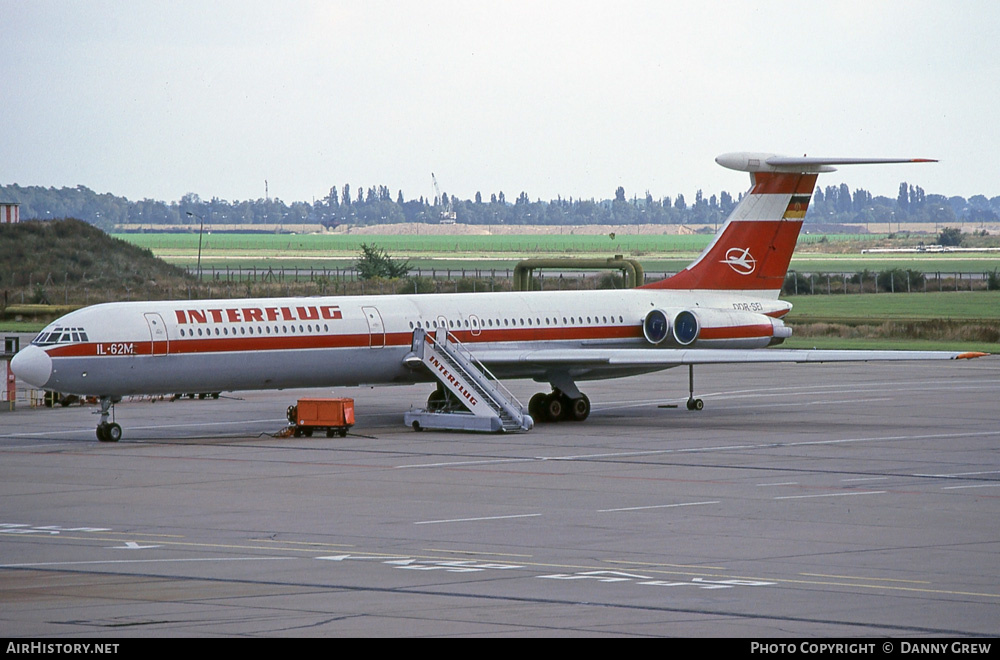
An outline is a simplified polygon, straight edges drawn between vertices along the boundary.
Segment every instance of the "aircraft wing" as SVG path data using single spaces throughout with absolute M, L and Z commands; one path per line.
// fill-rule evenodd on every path
M 751 363 L 795 363 L 940 360 L 968 359 L 988 355 L 979 352 L 868 350 L 738 349 L 611 349 L 580 348 L 576 349 L 496 349 L 475 352 L 476 357 L 493 371 L 542 372 L 549 370 L 568 370 L 582 372 L 593 378 L 599 378 L 601 372 L 652 371 L 685 365 Z

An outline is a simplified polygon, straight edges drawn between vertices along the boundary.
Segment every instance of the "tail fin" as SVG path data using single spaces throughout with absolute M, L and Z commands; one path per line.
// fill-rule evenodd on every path
M 735 291 L 752 291 L 778 298 L 819 173 L 836 171 L 832 165 L 916 162 L 937 162 L 925 159 L 796 158 L 754 153 L 730 153 L 718 157 L 715 161 L 726 168 L 750 172 L 752 187 L 729 216 L 719 233 L 695 261 L 679 273 L 662 281 L 648 284 L 642 288 Z

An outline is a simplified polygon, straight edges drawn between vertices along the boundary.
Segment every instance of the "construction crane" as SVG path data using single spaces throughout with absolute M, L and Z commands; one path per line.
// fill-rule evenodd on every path
M 442 196 L 435 174 L 432 171 L 431 175 L 435 191 L 435 206 L 441 205 L 441 209 L 439 215 L 439 221 L 443 224 L 454 224 L 456 221 L 456 213 L 453 209 L 451 199 Z

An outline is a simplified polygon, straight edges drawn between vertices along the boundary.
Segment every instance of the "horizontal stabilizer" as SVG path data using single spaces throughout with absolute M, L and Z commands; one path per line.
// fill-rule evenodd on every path
M 716 162 L 723 167 L 740 171 L 753 172 L 779 172 L 816 173 L 837 171 L 834 165 L 880 164 L 938 162 L 934 159 L 912 158 L 854 158 L 790 157 L 771 154 L 747 152 L 737 152 L 724 154 L 716 158 Z

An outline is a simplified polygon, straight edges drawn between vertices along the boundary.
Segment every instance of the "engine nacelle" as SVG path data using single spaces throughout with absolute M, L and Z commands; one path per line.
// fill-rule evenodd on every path
M 701 325 L 696 344 L 697 347 L 710 348 L 760 348 L 779 343 L 791 335 L 791 330 L 780 320 L 756 312 L 733 310 L 706 309 L 695 312 Z
M 675 316 L 672 331 L 674 341 L 681 346 L 687 346 L 692 344 L 699 337 L 702 327 L 702 322 L 698 315 L 691 311 L 687 310 L 679 311 Z
M 643 334 L 648 342 L 655 345 L 660 344 L 669 338 L 671 345 L 688 346 L 698 337 L 700 327 L 699 318 L 691 311 L 668 312 L 660 309 L 652 309 L 645 317 L 643 323 Z
M 665 312 L 659 309 L 655 309 L 647 313 L 642 326 L 644 335 L 647 341 L 653 345 L 657 345 L 664 341 L 669 335 L 671 326 L 669 318 Z
M 652 309 L 643 320 L 643 333 L 647 341 L 654 345 L 663 344 L 678 347 L 713 348 L 758 348 L 780 343 L 791 334 L 791 329 L 780 320 L 759 313 L 740 310 L 707 309 L 671 311 Z

